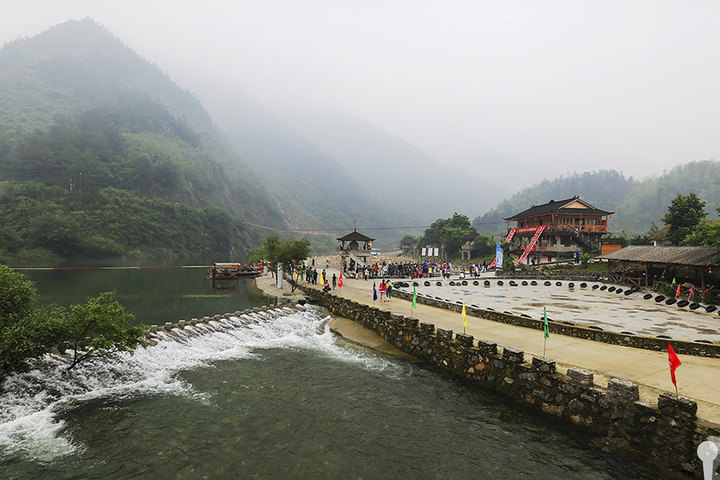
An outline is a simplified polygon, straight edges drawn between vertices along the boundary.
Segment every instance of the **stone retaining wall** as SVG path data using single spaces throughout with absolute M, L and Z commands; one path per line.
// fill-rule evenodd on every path
M 549 328 L 552 333 L 617 345 L 657 351 L 666 351 L 668 341 L 672 341 L 673 348 L 677 353 L 681 354 L 715 358 L 720 357 L 720 345 L 682 340 L 643 336 L 639 335 L 605 331 L 596 326 L 590 327 L 578 325 L 568 321 L 556 322 L 549 320 Z M 544 329 L 544 321 L 537 319 L 479 308 L 466 304 L 466 311 L 467 315 L 513 325 L 542 330 Z M 449 302 L 432 297 L 418 294 L 416 301 L 426 305 L 458 312 L 462 311 L 462 302 Z M 407 300 L 412 300 L 412 293 L 396 288 L 393 291 L 393 296 Z
M 720 434 L 720 426 L 703 422 L 696 417 L 697 405 L 694 401 L 665 393 L 661 393 L 655 406 L 639 400 L 637 385 L 611 378 L 606 389 L 595 385 L 592 372 L 570 369 L 564 374 L 557 372 L 554 361 L 532 356 L 527 362 L 524 352 L 500 347 L 495 343 L 460 334 L 409 318 L 314 289 L 304 285 L 297 285 L 308 297 L 337 315 L 353 320 L 373 331 L 398 348 L 430 364 L 465 378 L 472 384 L 499 394 L 545 414 L 559 418 L 580 428 L 608 447 L 664 471 L 691 473 L 699 477 L 702 468 L 696 453 L 697 445 L 710 436 Z

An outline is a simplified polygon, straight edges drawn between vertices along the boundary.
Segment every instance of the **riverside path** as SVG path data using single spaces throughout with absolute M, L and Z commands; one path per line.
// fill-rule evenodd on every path
M 548 340 L 545 354 L 547 358 L 555 361 L 559 372 L 564 373 L 569 368 L 577 368 L 593 372 L 596 385 L 606 387 L 610 378 L 617 378 L 638 384 L 641 399 L 653 405 L 662 391 L 675 392 L 670 377 L 667 353 L 620 346 L 560 335 L 552 334 Z M 696 401 L 698 405 L 697 417 L 720 425 L 720 359 L 683 355 L 679 355 L 682 362 L 676 373 L 680 395 Z M 489 340 L 500 345 L 523 351 L 526 355 L 543 356 L 543 331 L 496 322 L 468 315 L 466 333 L 477 339 Z M 373 301 L 373 280 L 351 279 L 344 278 L 343 288 L 336 288 L 330 293 L 397 314 L 410 316 L 411 308 L 409 301 L 395 298 L 387 302 Z M 434 324 L 436 328 L 446 328 L 458 333 L 463 332 L 463 321 L 459 313 L 418 303 L 412 315 L 421 322 Z M 339 270 L 331 266 L 327 273 L 339 275 Z M 290 290 L 290 286 L 286 284 L 285 289 Z M 320 285 L 310 287 L 321 289 Z M 379 278 L 374 282 L 379 285 Z

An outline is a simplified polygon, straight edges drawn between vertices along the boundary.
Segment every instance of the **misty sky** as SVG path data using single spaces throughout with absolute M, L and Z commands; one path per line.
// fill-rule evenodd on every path
M 605 0 L 453 1 L 231 0 L 4 0 L 0 22 L 0 42 L 37 34 L 55 24 L 88 16 L 105 26 L 146 59 L 156 63 L 183 87 L 193 91 L 211 110 L 234 85 L 282 116 L 283 109 L 334 109 L 350 113 L 416 145 L 441 163 L 467 169 L 488 180 L 494 179 L 516 189 L 559 174 L 613 167 L 638 179 L 693 160 L 720 159 L 720 1 Z

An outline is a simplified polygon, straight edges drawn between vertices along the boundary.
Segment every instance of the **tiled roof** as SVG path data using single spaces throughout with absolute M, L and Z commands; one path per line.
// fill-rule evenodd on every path
M 366 236 L 357 232 L 358 231 L 354 231 L 349 234 L 348 234 L 343 237 L 337 238 L 338 241 L 360 241 L 364 242 L 366 241 L 370 242 L 375 240 L 374 239 Z
M 528 217 L 539 216 L 553 213 L 574 214 L 572 213 L 580 214 L 609 215 L 615 212 L 598 209 L 576 196 L 568 199 L 557 201 L 552 200 L 546 204 L 538 205 L 534 205 L 528 209 L 504 219 L 507 220 L 516 220 Z M 575 201 L 579 201 L 591 208 L 562 208 L 562 207 Z
M 720 248 L 712 247 L 686 246 L 669 246 L 665 247 L 655 246 L 639 246 L 635 245 L 626 247 L 617 251 L 598 257 L 603 259 L 635 262 L 658 263 L 692 266 L 713 266 L 720 265 Z

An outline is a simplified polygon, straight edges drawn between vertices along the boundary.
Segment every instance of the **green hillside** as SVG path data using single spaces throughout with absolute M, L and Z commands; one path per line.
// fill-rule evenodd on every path
M 276 201 L 264 188 L 260 180 L 221 137 L 196 99 L 173 84 L 171 80 L 90 20 L 61 24 L 34 38 L 13 42 L 0 50 L 0 214 L 4 220 L 0 240 L 0 261 L 58 260 L 93 255 L 168 257 L 210 255 L 223 257 L 241 256 L 259 243 L 267 232 L 288 226 Z
M 699 198 L 707 203 L 707 212 L 710 218 L 717 218 L 715 209 L 720 203 L 720 162 L 712 161 L 698 161 L 679 166 L 657 177 L 652 177 L 639 181 L 624 177 L 621 173 L 614 171 L 589 172 L 547 180 L 519 192 L 503 202 L 494 209 L 476 218 L 473 223 L 479 232 L 487 234 L 503 233 L 507 232 L 504 219 L 535 204 L 542 204 L 554 199 L 571 197 L 577 195 L 600 209 L 614 211 L 609 226 L 612 233 L 643 234 L 648 232 L 654 222 L 658 227 L 662 225 L 662 218 L 671 202 L 679 192 L 684 195 L 695 193 Z

